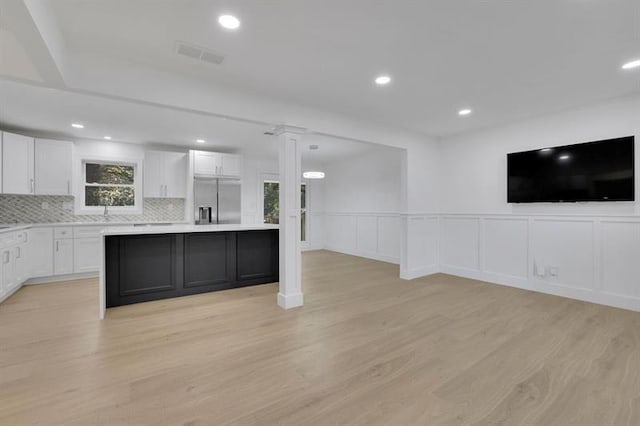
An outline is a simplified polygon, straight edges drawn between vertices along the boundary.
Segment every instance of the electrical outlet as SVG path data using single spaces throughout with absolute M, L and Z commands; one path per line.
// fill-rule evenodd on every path
M 535 262 L 534 261 L 533 269 L 533 273 L 534 277 L 541 278 L 546 278 L 547 274 L 547 268 L 540 266 Z
M 559 273 L 558 267 L 552 266 L 554 267 L 548 267 L 547 270 L 548 275 L 553 278 L 557 278 Z

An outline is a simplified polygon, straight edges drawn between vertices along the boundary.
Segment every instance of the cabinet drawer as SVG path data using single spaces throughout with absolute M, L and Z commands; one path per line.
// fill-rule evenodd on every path
M 100 236 L 100 232 L 105 228 L 101 226 L 77 226 L 73 228 L 73 238 L 85 238 L 96 237 Z
M 55 228 L 54 229 L 54 239 L 67 239 L 73 238 L 73 228 L 71 227 L 57 227 Z
M 27 230 L 23 230 L 25 231 L 20 231 L 16 232 L 16 239 L 18 244 L 23 243 L 27 243 L 28 241 L 28 237 L 29 231 Z

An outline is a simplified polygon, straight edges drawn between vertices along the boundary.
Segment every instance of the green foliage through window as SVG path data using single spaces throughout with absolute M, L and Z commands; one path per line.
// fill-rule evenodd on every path
M 270 224 L 279 224 L 279 182 L 264 182 L 264 222 Z
M 86 183 L 93 184 L 99 184 L 134 185 L 134 167 L 129 165 L 106 164 L 92 163 L 86 163 Z
M 87 186 L 85 189 L 85 206 L 134 206 L 135 202 L 134 189 L 127 187 L 112 187 L 106 186 L 102 187 L 96 186 Z
M 279 224 L 279 183 L 271 181 L 264 181 L 264 223 L 273 224 Z M 306 184 L 301 184 L 301 241 L 306 241 L 306 203 L 307 193 Z
M 135 207 L 135 169 L 133 165 L 119 164 L 107 164 L 91 162 L 85 163 L 85 206 Z

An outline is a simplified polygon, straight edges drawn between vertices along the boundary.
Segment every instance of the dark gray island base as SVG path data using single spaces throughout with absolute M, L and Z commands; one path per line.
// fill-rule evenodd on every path
M 277 282 L 279 278 L 278 229 L 273 229 L 185 233 L 165 233 L 133 235 L 104 235 L 106 308 L 111 307 L 260 284 Z

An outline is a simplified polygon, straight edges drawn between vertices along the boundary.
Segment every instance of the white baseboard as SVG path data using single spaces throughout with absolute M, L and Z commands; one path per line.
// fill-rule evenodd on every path
M 400 263 L 398 258 L 383 255 L 375 253 L 366 252 L 362 252 L 355 250 L 346 249 L 335 247 L 329 246 L 325 246 L 324 249 L 327 250 L 349 255 L 371 259 L 389 263 L 398 264 Z
M 95 272 L 79 273 L 73 274 L 61 275 L 46 277 L 31 278 L 24 283 L 24 285 L 34 285 L 52 283 L 56 282 L 74 280 L 92 278 L 97 278 L 100 272 Z
M 303 293 L 299 293 L 287 295 L 278 292 L 277 301 L 278 305 L 284 309 L 289 309 L 302 306 L 303 304 Z
M 0 297 L 0 303 L 4 302 L 6 300 L 18 291 L 22 286 L 22 285 L 23 284 L 19 285 L 10 292 Z
M 529 280 L 519 277 L 515 277 L 469 269 L 455 267 L 448 265 L 441 265 L 441 272 L 450 275 L 482 281 L 498 285 L 502 285 L 540 293 L 553 295 L 598 304 L 636 311 L 640 311 L 640 298 L 636 298 L 583 288 L 570 287 L 558 284 L 533 279 Z
M 430 265 L 418 268 L 411 269 L 409 270 L 405 270 L 401 269 L 400 274 L 400 278 L 406 280 L 410 280 L 435 274 L 441 272 L 439 266 L 434 264 L 435 265 Z

